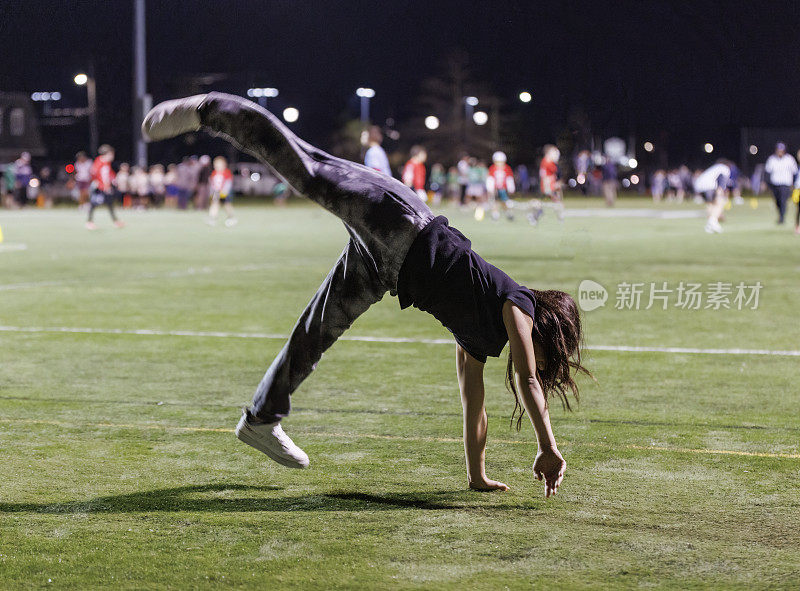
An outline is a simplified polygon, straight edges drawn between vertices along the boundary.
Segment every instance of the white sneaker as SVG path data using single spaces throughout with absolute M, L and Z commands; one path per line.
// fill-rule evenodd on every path
M 142 131 L 145 137 L 152 141 L 167 139 L 187 132 L 198 131 L 201 125 L 198 109 L 206 98 L 205 93 L 185 98 L 166 101 L 159 104 L 147 114 L 142 124 Z
M 309 467 L 309 459 L 306 453 L 293 442 L 289 436 L 284 433 L 279 421 L 271 423 L 257 423 L 251 419 L 249 413 L 245 412 L 237 425 L 235 432 L 238 439 L 270 457 L 277 462 L 287 467 L 300 469 Z

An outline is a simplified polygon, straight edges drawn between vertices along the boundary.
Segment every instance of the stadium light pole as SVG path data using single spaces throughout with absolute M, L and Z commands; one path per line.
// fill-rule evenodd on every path
M 145 0 L 134 0 L 134 46 L 133 50 L 134 68 L 134 102 L 133 117 L 134 157 L 138 166 L 146 168 L 148 159 L 147 146 L 141 131 L 141 124 L 144 117 L 152 106 L 152 97 L 146 93 L 146 39 L 145 16 Z
M 88 112 L 90 132 L 90 150 L 93 157 L 97 155 L 98 143 L 97 109 L 96 88 L 96 84 L 94 76 L 94 69 L 91 63 L 88 72 L 90 73 L 80 73 L 74 76 L 74 83 L 79 86 L 86 86 L 87 90 Z
M 360 117 L 362 124 L 366 125 L 369 121 L 369 100 L 375 96 L 374 88 L 359 87 L 356 91 L 356 95 L 360 97 Z

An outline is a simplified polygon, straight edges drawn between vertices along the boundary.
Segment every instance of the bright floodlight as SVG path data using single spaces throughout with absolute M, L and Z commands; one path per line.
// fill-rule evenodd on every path
M 87 75 L 83 73 L 79 73 L 74 77 L 74 81 L 76 85 L 82 86 L 86 84 L 88 81 L 88 77 Z
M 365 98 L 372 98 L 376 95 L 374 89 L 370 88 L 361 87 L 356 90 L 357 96 Z
M 478 98 L 473 96 L 467 96 L 469 97 L 465 97 L 465 101 L 468 105 L 473 106 L 473 107 L 478 105 Z
M 714 146 L 710 143 L 705 143 L 704 147 L 704 151 L 707 153 L 712 153 L 714 149 Z
M 262 89 L 264 93 L 264 96 L 269 98 L 273 98 L 278 97 L 279 93 L 278 89 L 272 87 L 269 87 Z
M 297 108 L 291 107 L 286 107 L 283 112 L 283 117 L 286 122 L 291 123 L 296 122 L 299 117 L 299 112 Z
M 431 115 L 425 118 L 424 123 L 427 129 L 434 130 L 438 128 L 440 124 L 438 117 Z
M 57 91 L 56 92 L 52 92 L 50 96 L 51 100 L 55 101 L 59 101 L 61 98 L 61 93 Z
M 261 178 L 261 176 L 259 172 L 252 172 L 250 175 L 250 180 L 253 182 L 258 182 Z
M 629 167 L 633 169 L 637 167 L 638 165 L 638 161 L 634 158 L 630 158 L 628 161 L 628 163 Z
M 634 184 L 638 184 L 639 180 L 640 180 L 638 176 L 638 175 L 633 174 L 630 178 L 631 183 Z
M 532 100 L 532 96 L 530 92 L 524 91 L 519 94 L 519 100 L 524 103 L 528 103 Z
M 749 153 L 752 155 L 756 155 L 758 152 L 758 147 L 755 145 L 750 145 L 749 148 Z
M 648 152 L 653 152 L 654 148 L 654 144 L 650 141 L 646 141 L 643 146 L 645 151 Z
M 476 111 L 473 115 L 473 120 L 475 124 L 481 126 L 487 123 L 488 119 L 487 113 L 483 111 Z

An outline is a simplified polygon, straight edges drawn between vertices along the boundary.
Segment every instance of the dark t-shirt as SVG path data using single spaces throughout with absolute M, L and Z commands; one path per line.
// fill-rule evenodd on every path
M 412 305 L 433 315 L 454 335 L 456 342 L 478 361 L 485 362 L 488 356 L 499 356 L 508 340 L 508 334 L 502 318 L 502 307 L 508 299 L 533 318 L 536 300 L 530 290 L 518 284 L 502 271 L 484 260 L 471 249 L 471 242 L 456 229 L 449 226 L 446 218 L 440 215 L 430 222 L 419 234 L 411 246 L 399 273 L 397 289 L 400 306 L 404 309 Z

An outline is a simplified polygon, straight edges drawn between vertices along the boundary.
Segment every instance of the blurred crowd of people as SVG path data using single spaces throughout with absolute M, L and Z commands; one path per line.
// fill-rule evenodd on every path
M 42 167 L 35 175 L 31 162 L 31 155 L 24 151 L 16 161 L 2 168 L 2 207 L 14 209 L 33 204 L 42 207 L 50 207 L 57 193 L 66 191 L 71 199 L 88 212 L 87 228 L 95 229 L 94 210 L 104 204 L 108 209 L 113 222 L 118 227 L 124 227 L 124 223 L 117 218 L 115 206 L 121 204 L 123 208 L 145 209 L 154 207 L 208 209 L 207 222 L 212 225 L 216 223 L 220 210 L 224 209 L 226 216 L 225 224 L 230 227 L 236 224 L 233 208 L 233 175 L 225 158 L 219 155 L 212 160 L 208 155 L 184 157 L 181 162 L 167 165 L 155 164 L 147 168 L 131 165 L 125 162 L 114 165 L 115 153 L 114 148 L 106 144 L 99 147 L 97 156 L 92 160 L 85 151 L 78 152 L 74 162 L 66 165 L 55 176 L 50 167 Z M 284 203 L 288 192 L 285 185 L 276 189 L 276 202 Z M 58 183 L 60 191 L 53 189 Z
M 520 162 L 511 168 L 503 151 L 497 151 L 488 159 L 463 153 L 457 162 L 428 164 L 428 154 L 423 145 L 412 146 L 407 162 L 396 175 L 423 200 L 435 206 L 445 202 L 473 211 L 477 220 L 489 213 L 494 220 L 504 216 L 513 220 L 515 208 L 524 210 L 529 221 L 534 225 L 548 207 L 561 221 L 564 215 L 563 194 L 566 187 L 587 196 L 602 196 L 609 207 L 615 205 L 620 187 L 650 194 L 655 202 L 663 201 L 680 203 L 688 199 L 711 205 L 721 191 L 734 203 L 743 203 L 742 191 L 748 190 L 758 195 L 768 188 L 773 192 L 780 224 L 784 223 L 790 199 L 798 204 L 794 230 L 800 234 L 800 176 L 796 159 L 788 153 L 786 145 L 780 141 L 766 163 L 757 165 L 750 176 L 744 175 L 732 161 L 722 158 L 705 170 L 693 170 L 684 165 L 668 169 L 654 169 L 648 177 L 638 172 L 633 160 L 622 154 L 614 156 L 580 149 L 572 158 L 563 158 L 556 145 L 544 145 L 540 161 L 532 166 Z M 29 152 L 2 167 L 0 203 L 5 208 L 17 208 L 32 204 L 48 208 L 56 195 L 65 193 L 90 215 L 87 225 L 94 225 L 91 216 L 96 205 L 107 205 L 115 223 L 114 203 L 126 208 L 145 209 L 155 207 L 208 209 L 208 223 L 214 224 L 222 208 L 226 213 L 228 226 L 236 223 L 232 207 L 234 174 L 223 157 L 187 156 L 179 162 L 166 165 L 158 164 L 145 168 L 123 162 L 115 166 L 113 148 L 103 145 L 94 160 L 85 151 L 78 152 L 74 161 L 62 167 L 43 166 L 35 173 Z M 389 160 L 382 146 L 383 136 L 380 128 L 374 125 L 365 134 L 364 165 L 392 176 Z M 278 205 L 285 203 L 291 189 L 276 178 L 269 190 Z M 721 208 L 714 206 L 705 229 L 710 232 L 720 232 Z M 261 174 L 244 167 L 239 173 L 248 179 L 258 179 Z

